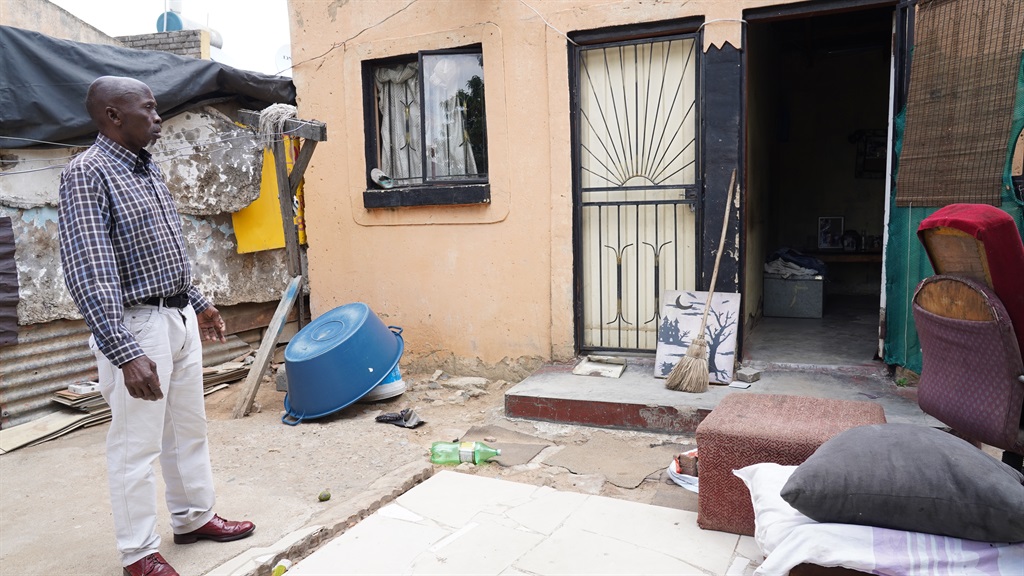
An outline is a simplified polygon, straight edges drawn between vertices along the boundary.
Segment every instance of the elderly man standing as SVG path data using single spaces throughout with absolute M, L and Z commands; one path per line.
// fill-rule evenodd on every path
M 98 360 L 101 392 L 111 409 L 112 420 L 107 440 L 108 480 L 118 548 L 126 576 L 165 576 L 178 574 L 158 552 L 156 485 L 153 462 L 159 455 L 175 543 L 184 545 L 202 539 L 229 541 L 250 536 L 256 527 L 249 521 L 231 522 L 213 514 L 215 496 L 209 455 L 202 378 L 201 339 L 224 340 L 225 325 L 218 311 L 193 284 L 180 219 L 160 171 L 145 147 L 160 137 L 161 121 L 153 94 L 146 84 L 128 77 L 100 77 L 90 85 L 86 101 L 87 111 L 100 131 L 94 145 L 71 161 L 61 175 L 59 209 L 60 252 L 67 286 L 92 333 L 90 344 Z

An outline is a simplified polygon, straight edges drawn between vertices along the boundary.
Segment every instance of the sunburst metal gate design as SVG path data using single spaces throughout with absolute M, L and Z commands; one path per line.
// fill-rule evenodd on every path
M 670 289 L 694 289 L 696 266 L 697 199 L 700 183 L 698 73 L 698 53 L 695 35 L 577 48 L 576 91 L 574 97 L 576 162 L 575 168 L 577 335 L 581 350 L 653 351 L 656 347 L 661 293 Z

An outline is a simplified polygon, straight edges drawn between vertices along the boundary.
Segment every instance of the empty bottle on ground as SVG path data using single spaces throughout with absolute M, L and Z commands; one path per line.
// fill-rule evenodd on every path
M 432 443 L 431 452 L 431 461 L 436 464 L 459 464 L 463 462 L 470 462 L 478 465 L 501 453 L 500 449 L 494 449 L 481 442 L 439 442 Z

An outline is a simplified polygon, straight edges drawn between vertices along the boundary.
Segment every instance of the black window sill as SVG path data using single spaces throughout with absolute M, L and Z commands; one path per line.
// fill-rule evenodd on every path
M 490 202 L 490 195 L 489 184 L 472 184 L 470 185 L 442 186 L 423 186 L 382 189 L 369 189 L 363 192 L 364 207 L 368 209 L 423 206 L 486 204 Z

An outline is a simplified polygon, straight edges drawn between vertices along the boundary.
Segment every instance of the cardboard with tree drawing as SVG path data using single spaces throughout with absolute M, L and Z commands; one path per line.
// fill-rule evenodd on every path
M 708 292 L 668 290 L 663 294 L 656 352 L 655 377 L 666 378 L 696 337 L 707 301 Z M 729 384 L 733 379 L 736 349 L 737 328 L 740 306 L 740 294 L 714 292 L 705 328 L 705 336 L 708 352 L 710 383 Z

